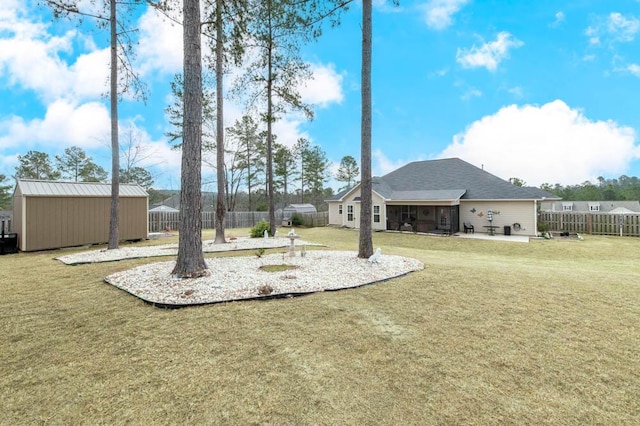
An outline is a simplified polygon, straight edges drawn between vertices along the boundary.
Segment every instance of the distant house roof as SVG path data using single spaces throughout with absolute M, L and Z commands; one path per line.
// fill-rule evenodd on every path
M 149 212 L 179 212 L 179 210 L 169 206 L 163 205 L 159 205 L 155 207 L 149 209 Z
M 202 211 L 215 211 L 215 206 L 214 202 L 216 194 L 212 192 L 201 192 L 202 204 Z M 181 197 L 180 192 L 176 192 L 176 193 L 167 198 L 162 201 L 161 205 L 169 206 L 178 210 L 180 209 L 180 205 Z
M 574 212 L 587 212 L 594 211 L 593 207 L 597 205 L 597 211 L 603 213 L 611 212 L 617 209 L 626 209 L 633 213 L 640 213 L 640 201 L 551 201 L 541 203 L 541 209 L 545 211 L 566 211 L 570 206 L 570 210 Z
M 39 180 L 22 179 L 17 181 L 16 189 L 20 188 L 20 193 L 24 196 L 55 196 L 78 197 L 103 197 L 111 195 L 111 183 L 82 182 L 47 181 Z M 138 185 L 126 184 L 119 184 L 119 197 L 147 197 L 148 195 L 145 189 Z
M 444 159 L 412 162 L 384 176 L 373 178 L 372 183 L 372 189 L 388 201 L 431 201 L 480 200 L 524 200 L 559 199 L 554 195 L 541 189 L 533 187 L 519 187 L 458 158 Z M 327 201 L 340 201 L 352 188 L 338 193 Z

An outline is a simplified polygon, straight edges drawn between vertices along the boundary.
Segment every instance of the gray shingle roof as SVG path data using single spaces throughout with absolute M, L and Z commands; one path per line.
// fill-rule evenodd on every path
M 372 183 L 373 190 L 388 200 L 454 200 L 458 199 L 477 200 L 508 200 L 559 199 L 554 195 L 541 189 L 533 187 L 518 187 L 469 163 L 457 158 L 444 159 L 412 162 L 384 176 L 373 178 Z M 344 191 L 335 196 L 330 200 L 340 200 L 348 191 Z
M 23 179 L 17 181 L 17 186 L 23 196 L 57 196 L 80 197 L 87 196 L 102 197 L 111 195 L 111 183 L 81 182 L 47 181 L 37 180 Z M 147 193 L 143 188 L 138 185 L 124 184 L 119 184 L 119 197 L 147 197 Z

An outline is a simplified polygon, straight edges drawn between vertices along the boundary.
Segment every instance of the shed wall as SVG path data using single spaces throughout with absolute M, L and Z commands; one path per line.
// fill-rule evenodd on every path
M 23 216 L 24 223 L 20 224 L 19 248 L 23 251 L 31 251 L 83 245 L 104 243 L 108 241 L 109 231 L 109 216 L 111 199 L 107 197 L 37 197 L 24 197 L 23 208 Z M 119 236 L 121 240 L 142 239 L 147 237 L 148 224 L 147 203 L 147 197 L 121 197 L 119 207 Z

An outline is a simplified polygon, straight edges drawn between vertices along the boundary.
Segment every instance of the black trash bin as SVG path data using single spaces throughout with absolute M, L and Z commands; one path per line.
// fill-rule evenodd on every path
M 511 234 L 511 226 L 504 226 L 504 235 L 506 236 L 510 236 Z

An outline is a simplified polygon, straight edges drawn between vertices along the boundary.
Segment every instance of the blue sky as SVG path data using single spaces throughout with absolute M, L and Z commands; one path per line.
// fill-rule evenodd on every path
M 599 177 L 640 176 L 640 109 L 637 102 L 640 94 L 640 0 L 597 1 L 429 0 L 401 2 L 399 7 L 375 0 L 373 55 L 373 172 L 381 176 L 410 161 L 456 156 L 503 178 L 517 177 L 534 186 L 544 183 L 577 184 Z M 47 151 L 52 157 L 70 146 L 81 146 L 99 163 L 110 171 L 108 100 L 101 95 L 107 91 L 108 63 L 107 34 L 65 21 L 52 21 L 46 10 L 37 8 L 34 1 L 3 0 L 0 5 L 0 174 L 13 175 L 18 156 L 30 150 Z M 279 142 L 291 145 L 302 135 L 323 148 L 335 168 L 344 155 L 360 156 L 360 3 L 354 3 L 338 29 L 326 28 L 321 40 L 304 47 L 302 54 L 314 72 L 314 78 L 299 88 L 305 100 L 314 105 L 315 119 L 309 122 L 295 113 L 282 118 L 275 127 Z M 152 91 L 146 104 L 126 98 L 120 105 L 121 143 L 126 146 L 130 135 L 144 148 L 140 164 L 153 171 L 157 188 L 178 189 L 180 178 L 180 153 L 171 150 L 164 134 L 169 127 L 163 110 L 171 100 L 169 82 L 181 68 L 181 28 L 167 22 L 151 10 L 141 10 L 134 22 L 140 35 L 135 66 Z M 227 127 L 243 114 L 242 106 L 227 100 L 225 119 Z M 211 182 L 215 173 L 205 164 L 204 179 Z

